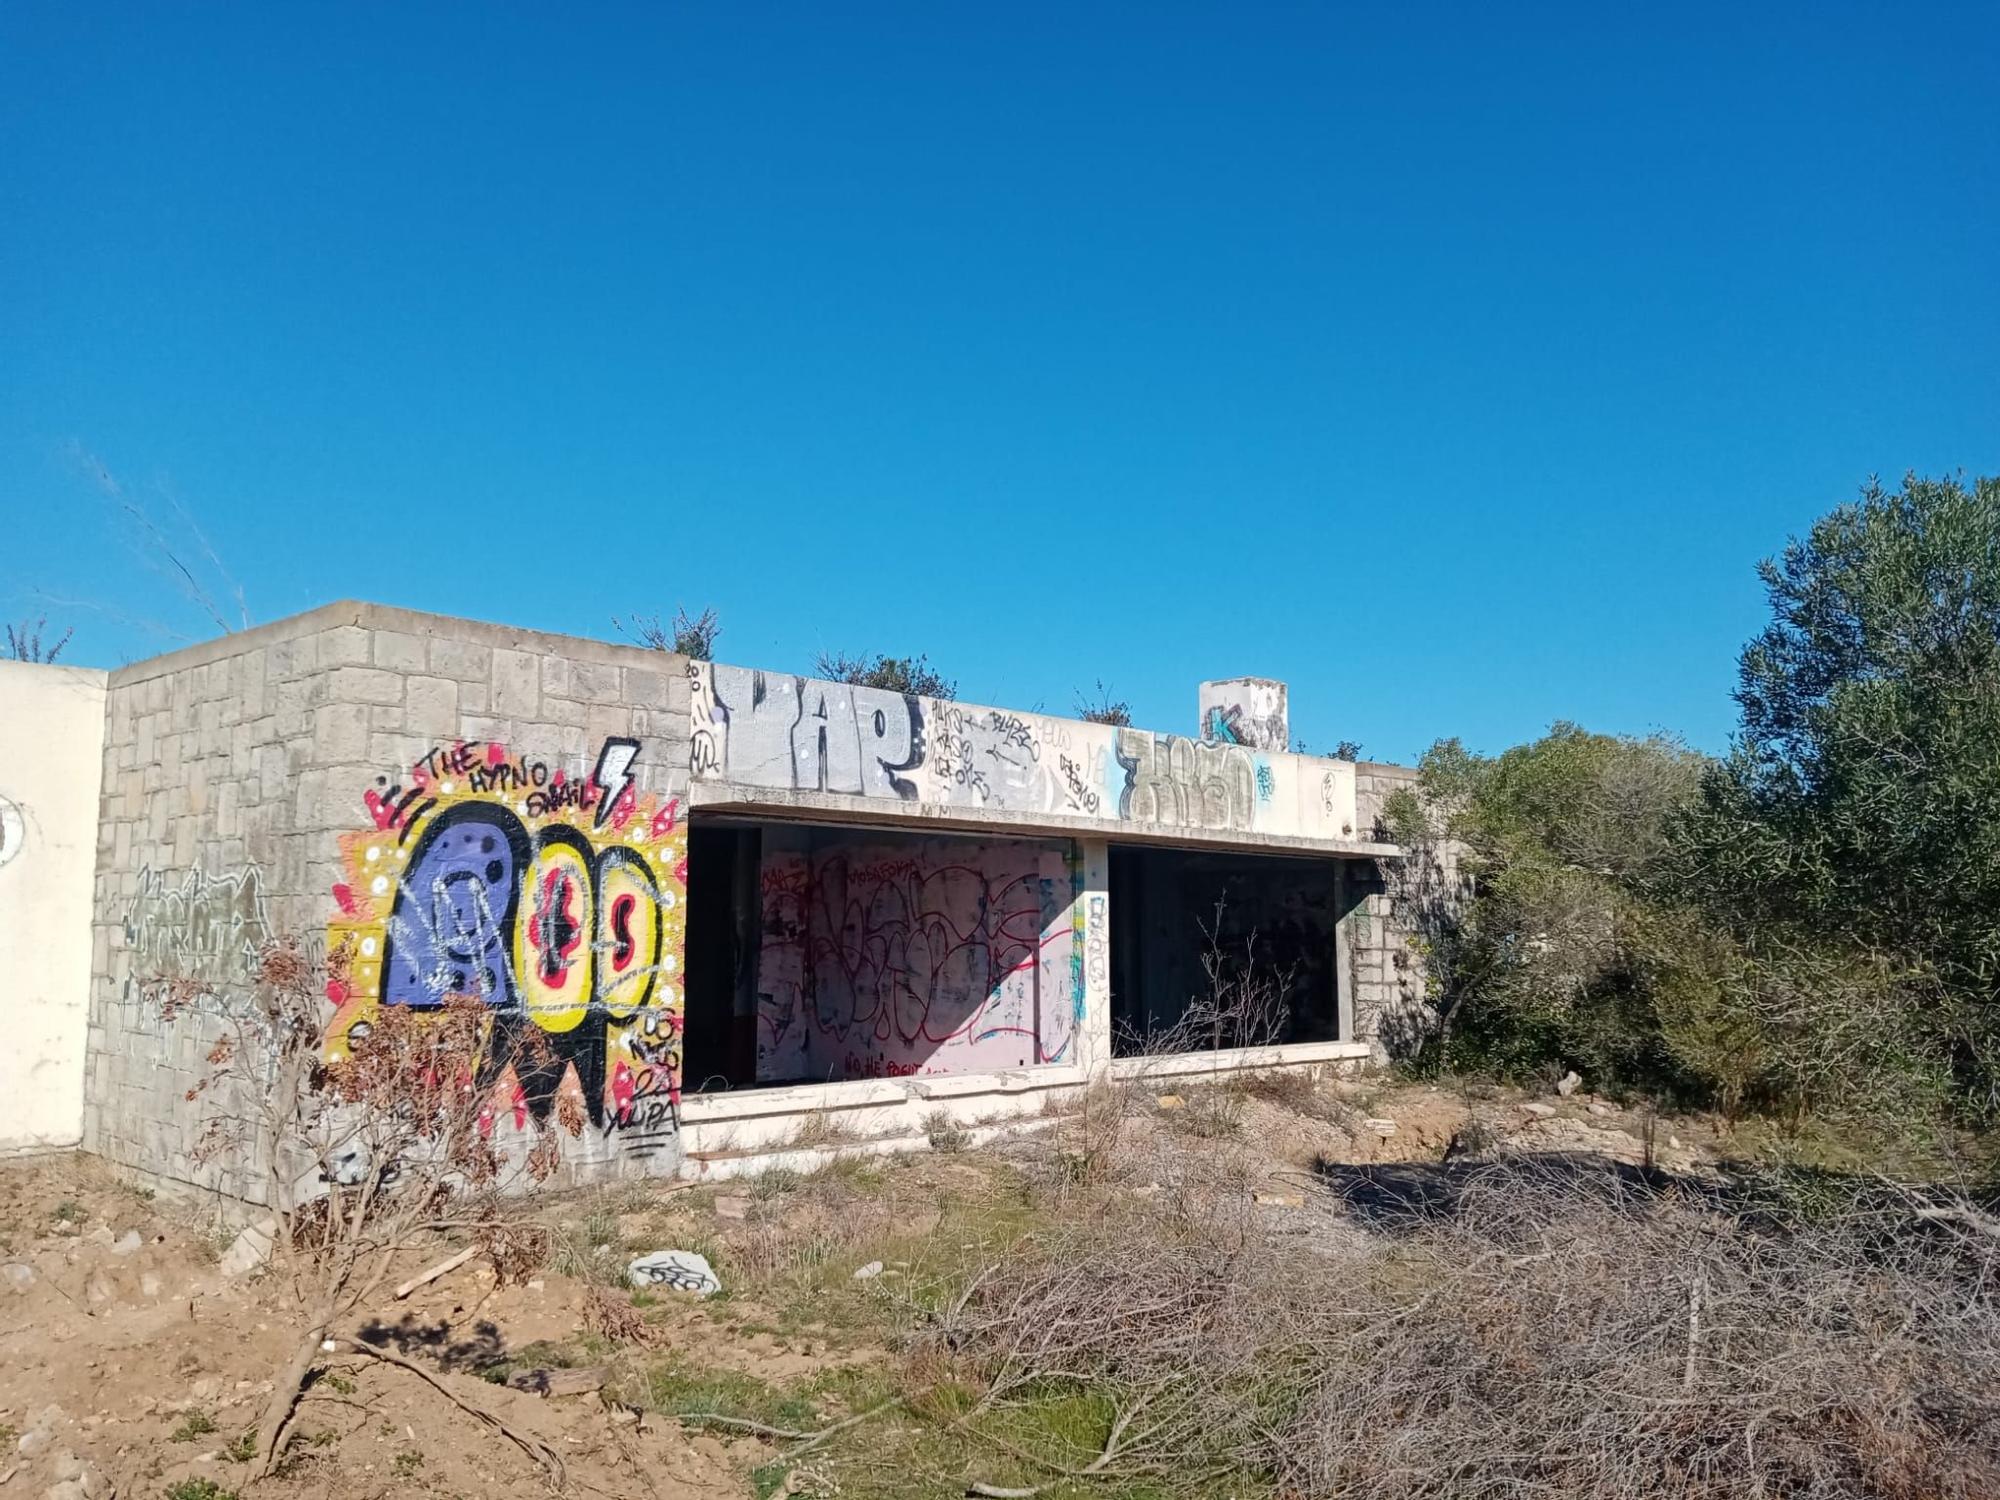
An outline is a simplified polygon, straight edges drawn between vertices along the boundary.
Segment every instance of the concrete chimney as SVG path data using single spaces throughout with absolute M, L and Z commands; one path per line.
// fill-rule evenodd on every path
M 1287 684 L 1279 681 L 1251 676 L 1201 682 L 1199 689 L 1200 739 L 1212 743 L 1233 743 L 1264 751 L 1284 751 L 1290 748 Z

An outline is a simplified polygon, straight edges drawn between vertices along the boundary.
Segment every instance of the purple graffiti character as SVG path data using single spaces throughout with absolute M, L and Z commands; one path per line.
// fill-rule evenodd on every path
M 448 810 L 429 824 L 413 849 L 388 922 L 381 996 L 384 1002 L 432 1008 L 452 995 L 476 995 L 491 1006 L 506 1008 L 518 1003 L 508 948 L 517 906 L 519 877 L 530 856 L 525 830 L 511 812 L 486 804 L 470 804 Z

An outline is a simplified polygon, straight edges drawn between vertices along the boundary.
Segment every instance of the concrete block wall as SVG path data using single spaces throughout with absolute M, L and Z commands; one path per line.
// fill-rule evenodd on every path
M 639 741 L 631 769 L 638 790 L 684 796 L 689 752 L 686 662 L 661 653 L 349 602 L 123 668 L 109 677 L 92 925 L 93 955 L 83 1134 L 85 1148 L 158 1177 L 255 1199 L 263 1193 L 264 1154 L 254 1149 L 201 1160 L 202 1114 L 185 1096 L 210 1069 L 204 1058 L 228 1026 L 221 999 L 251 983 L 257 947 L 279 935 L 322 944 L 343 871 L 341 837 L 376 826 L 369 800 L 403 784 L 429 751 L 461 741 L 500 743 L 576 777 L 588 776 L 605 737 Z M 143 992 L 148 981 L 172 976 L 198 981 L 212 996 L 167 1022 Z M 575 1170 L 588 1173 L 598 1163 L 588 1150 L 573 1153 Z
M 1387 1057 L 1386 1039 L 1394 1033 L 1394 1018 L 1412 1012 L 1423 996 L 1422 962 L 1411 932 L 1398 922 L 1390 885 L 1394 876 L 1378 862 L 1356 862 L 1351 867 L 1350 897 L 1360 897 L 1345 918 L 1356 1039 L 1367 1041 L 1380 1061 Z M 1392 792 L 1415 783 L 1415 770 L 1377 763 L 1356 764 L 1356 810 L 1358 826 L 1387 842 L 1387 830 L 1381 827 L 1383 805 Z
M 1450 895 L 1459 881 L 1459 850 L 1448 842 L 1435 849 L 1410 849 L 1400 861 L 1351 862 L 1350 894 L 1359 898 L 1344 919 L 1356 1039 L 1368 1042 L 1377 1063 L 1405 1053 L 1428 1030 L 1434 1014 L 1418 906 Z M 1416 790 L 1420 773 L 1414 768 L 1362 761 L 1356 768 L 1356 809 L 1360 827 L 1379 841 L 1392 841 L 1382 821 L 1386 800 L 1398 789 Z

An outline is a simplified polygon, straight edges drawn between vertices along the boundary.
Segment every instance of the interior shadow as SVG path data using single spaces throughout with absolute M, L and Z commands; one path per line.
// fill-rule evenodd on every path
M 1714 1210 L 1731 1207 L 1731 1188 L 1726 1184 L 1581 1152 L 1519 1153 L 1488 1160 L 1349 1164 L 1320 1159 L 1314 1171 L 1359 1225 L 1383 1233 L 1411 1232 L 1456 1219 L 1479 1200 L 1479 1189 L 1505 1180 L 1527 1178 L 1603 1206 L 1646 1212 L 1668 1196 Z

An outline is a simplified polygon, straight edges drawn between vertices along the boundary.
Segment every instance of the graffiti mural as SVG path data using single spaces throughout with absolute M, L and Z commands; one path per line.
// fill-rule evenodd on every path
M 177 884 L 170 884 L 168 874 L 147 867 L 140 871 L 139 888 L 126 912 L 124 935 L 134 976 L 144 982 L 175 979 L 198 981 L 215 989 L 254 982 L 261 950 L 273 940 L 273 930 L 267 916 L 261 871 L 255 865 L 214 877 L 197 868 L 185 871 Z
M 1326 783 L 1318 761 L 1286 752 L 1279 729 L 1284 713 L 1282 683 L 1272 708 L 1261 699 L 1228 706 L 1200 739 L 1008 711 L 703 662 L 689 664 L 692 738 L 691 774 L 750 787 L 880 798 L 1115 822 L 1136 821 L 1207 830 L 1254 831 L 1332 838 L 1345 837 L 1353 823 L 1351 777 Z M 1204 686 L 1242 688 L 1243 682 Z
M 673 1133 L 678 1099 L 683 1011 L 680 966 L 685 927 L 686 827 L 679 802 L 637 793 L 631 769 L 641 747 L 636 740 L 605 739 L 590 775 L 580 778 L 494 743 L 438 746 L 399 777 L 381 776 L 361 797 L 374 826 L 341 839 L 345 879 L 333 890 L 339 913 L 329 922 L 328 943 L 349 955 L 327 1041 L 333 1055 L 364 1034 L 382 1005 L 438 1008 L 451 996 L 477 996 L 493 1013 L 487 1080 L 495 1089 L 494 1115 L 547 1120 L 551 1109 L 571 1109 L 639 1155 L 655 1150 Z
M 19 854 L 25 842 L 24 820 L 18 807 L 4 796 L 0 796 L 0 866 L 4 866 Z
M 1062 1061 L 1072 1046 L 1083 1004 L 1078 866 L 1065 844 L 1049 841 L 891 840 L 863 843 L 828 835 L 801 835 L 799 848 L 766 847 L 762 874 L 763 918 L 759 970 L 759 1079 L 827 1079 L 976 1071 Z

